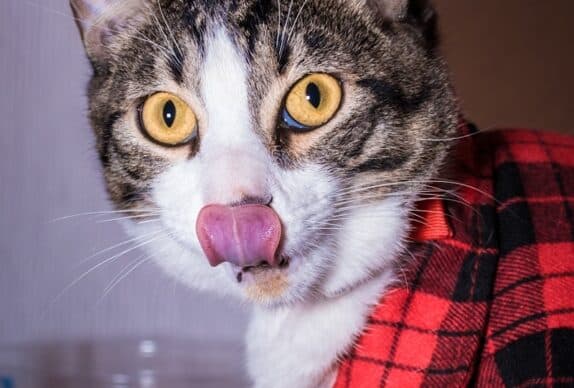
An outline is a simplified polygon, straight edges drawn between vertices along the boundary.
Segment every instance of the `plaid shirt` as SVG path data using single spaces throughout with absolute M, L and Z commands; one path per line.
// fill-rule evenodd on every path
M 443 200 L 427 202 L 424 206 L 432 208 L 411 249 L 416 259 L 407 271 L 405 285 L 387 292 L 370 316 L 367 326 L 348 355 L 341 361 L 335 388 L 403 387 L 420 386 L 443 387 L 478 386 L 511 386 L 515 387 L 546 386 L 574 387 L 574 138 L 547 133 L 514 130 L 482 133 L 459 142 L 454 154 L 452 181 L 459 182 L 457 192 Z

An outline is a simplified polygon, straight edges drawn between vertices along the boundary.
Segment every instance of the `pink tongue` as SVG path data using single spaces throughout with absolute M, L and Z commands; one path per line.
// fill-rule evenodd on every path
M 276 252 L 280 242 L 282 230 L 280 221 L 278 216 L 270 207 L 261 205 L 247 205 L 234 207 L 218 205 L 211 205 L 202 209 L 197 220 L 196 229 L 201 246 L 212 266 L 216 266 L 224 262 L 229 262 L 243 268 L 266 263 L 272 266 L 276 266 L 278 261 L 276 257 Z

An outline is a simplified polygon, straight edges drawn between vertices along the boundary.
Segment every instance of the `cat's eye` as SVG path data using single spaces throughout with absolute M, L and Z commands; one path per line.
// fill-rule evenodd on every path
M 163 92 L 159 92 L 148 97 L 144 103 L 140 111 L 140 123 L 145 134 L 154 141 L 162 145 L 169 146 L 176 146 L 185 144 L 195 137 L 197 129 L 197 119 L 191 108 L 180 98 L 172 94 Z
M 291 89 L 286 98 L 282 114 L 282 118 L 285 124 L 294 130 L 303 131 L 310 130 L 322 126 L 331 120 L 337 112 L 341 104 L 343 92 L 339 81 L 332 76 L 324 73 L 315 73 L 307 76 L 297 82 Z

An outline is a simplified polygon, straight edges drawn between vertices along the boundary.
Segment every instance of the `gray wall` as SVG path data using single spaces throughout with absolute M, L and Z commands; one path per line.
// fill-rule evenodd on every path
M 81 217 L 65 221 L 50 222 L 57 218 L 83 212 L 110 210 L 99 173 L 99 165 L 93 147 L 93 139 L 85 118 L 86 104 L 84 89 L 90 72 L 66 0 L 0 0 L 0 342 L 22 342 L 119 336 L 146 336 L 238 340 L 244 327 L 244 320 L 238 308 L 218 300 L 191 292 L 160 273 L 152 264 L 143 265 L 123 281 L 104 299 L 100 301 L 104 289 L 118 272 L 140 254 L 129 255 L 94 271 L 60 297 L 61 291 L 93 265 L 98 264 L 98 258 L 80 266 L 82 260 L 95 252 L 127 239 L 116 223 L 99 223 L 91 217 Z

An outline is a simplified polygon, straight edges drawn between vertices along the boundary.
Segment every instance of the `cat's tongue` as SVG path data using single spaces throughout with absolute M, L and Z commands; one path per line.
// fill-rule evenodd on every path
M 276 266 L 278 262 L 276 254 L 281 238 L 282 228 L 278 215 L 268 206 L 258 205 L 231 206 L 209 205 L 201 210 L 196 225 L 197 234 L 202 248 L 212 266 L 216 266 L 224 262 L 229 262 L 243 268 L 266 263 L 272 266 Z

